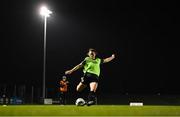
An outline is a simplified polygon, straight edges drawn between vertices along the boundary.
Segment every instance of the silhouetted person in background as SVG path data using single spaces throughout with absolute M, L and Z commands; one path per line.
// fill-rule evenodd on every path
M 59 89 L 60 93 L 60 104 L 65 105 L 66 104 L 67 94 L 68 90 L 68 86 L 69 82 L 68 83 L 67 78 L 68 77 L 64 76 L 63 75 L 62 80 L 61 79 L 59 83 L 60 87 Z

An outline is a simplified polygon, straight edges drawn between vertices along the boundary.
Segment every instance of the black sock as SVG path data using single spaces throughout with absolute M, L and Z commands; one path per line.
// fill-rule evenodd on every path
M 90 91 L 88 97 L 88 101 L 95 101 L 96 97 L 95 92 L 94 91 Z
M 79 98 L 83 98 L 82 92 L 77 91 L 77 95 L 76 99 Z

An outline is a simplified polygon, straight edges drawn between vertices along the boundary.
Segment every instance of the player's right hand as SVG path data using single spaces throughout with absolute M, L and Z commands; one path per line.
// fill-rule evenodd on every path
M 67 75 L 72 73 L 72 71 L 70 70 L 66 70 L 68 71 L 65 71 L 66 76 Z

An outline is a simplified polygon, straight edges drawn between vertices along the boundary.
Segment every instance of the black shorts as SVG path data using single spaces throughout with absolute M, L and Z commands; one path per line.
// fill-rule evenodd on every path
M 87 85 L 92 82 L 97 82 L 98 84 L 98 76 L 94 74 L 90 73 L 85 73 L 83 77 L 81 77 L 81 83 L 84 83 L 82 84 Z

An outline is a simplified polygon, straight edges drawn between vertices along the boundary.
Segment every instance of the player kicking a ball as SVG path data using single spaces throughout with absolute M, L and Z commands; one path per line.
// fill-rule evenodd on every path
M 95 95 L 98 85 L 98 81 L 100 74 L 100 66 L 102 63 L 106 63 L 112 61 L 115 57 L 115 56 L 113 53 L 112 56 L 104 59 L 101 59 L 97 57 L 97 51 L 94 49 L 90 48 L 88 51 L 87 55 L 88 55 L 81 63 L 77 65 L 73 68 L 70 70 L 65 71 L 65 72 L 66 75 L 70 74 L 79 69 L 83 67 L 84 76 L 81 79 L 81 81 L 77 86 L 76 90 L 79 92 L 80 92 L 85 88 L 88 86 L 90 87 L 90 91 L 88 97 L 88 99 L 86 103 L 89 106 L 95 104 L 96 95 Z

